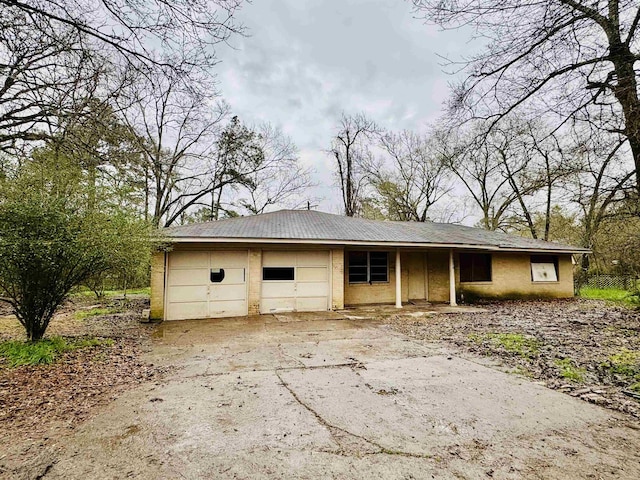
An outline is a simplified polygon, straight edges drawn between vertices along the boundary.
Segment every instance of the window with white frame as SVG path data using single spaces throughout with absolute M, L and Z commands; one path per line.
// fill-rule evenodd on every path
M 531 278 L 533 282 L 557 282 L 559 278 L 558 271 L 558 257 L 551 255 L 531 255 Z

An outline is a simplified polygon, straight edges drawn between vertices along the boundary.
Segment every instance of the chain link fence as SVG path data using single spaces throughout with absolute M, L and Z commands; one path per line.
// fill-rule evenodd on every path
M 602 274 L 589 274 L 582 276 L 576 276 L 576 291 L 582 288 L 613 289 L 619 289 L 633 292 L 637 291 L 640 284 L 640 280 L 638 277 L 630 275 Z

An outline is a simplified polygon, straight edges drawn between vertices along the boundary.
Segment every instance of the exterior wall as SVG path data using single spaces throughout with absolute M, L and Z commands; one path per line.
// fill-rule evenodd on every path
M 339 310 L 344 308 L 344 303 L 345 285 L 344 278 L 345 264 L 344 249 L 331 249 L 331 287 L 332 291 L 331 302 L 331 310 Z
M 429 302 L 449 302 L 449 250 L 430 250 L 427 257 Z
M 533 282 L 531 278 L 530 255 L 518 253 L 493 253 L 492 258 L 492 282 L 470 282 L 460 283 L 459 264 L 456 260 L 456 276 L 458 297 L 462 294 L 486 298 L 569 298 L 574 296 L 573 267 L 570 255 L 558 255 L 558 282 Z
M 395 277 L 396 273 L 395 268 L 395 250 L 388 251 L 389 273 L 389 281 L 384 283 L 362 284 L 349 284 L 348 277 L 348 251 L 343 254 L 344 263 L 344 273 L 343 277 L 344 291 L 344 305 L 351 305 L 395 303 Z M 417 252 L 401 252 L 401 298 L 402 302 L 407 302 L 409 298 L 409 289 L 410 271 L 409 266 L 416 257 Z M 422 280 L 422 288 L 424 291 L 424 270 L 421 270 Z M 412 275 L 415 277 L 419 275 L 415 267 Z M 370 249 L 373 251 L 385 251 L 382 249 Z
M 258 248 L 249 248 L 248 281 L 248 315 L 255 315 L 260 313 L 261 291 L 262 269 L 262 250 Z
M 389 275 L 389 281 L 384 283 L 362 284 L 350 284 L 348 277 L 348 252 L 344 251 L 344 273 L 343 277 L 344 291 L 344 301 L 345 305 L 376 304 L 391 303 L 395 303 L 395 251 L 388 251 Z M 378 249 L 375 251 L 382 251 L 382 249 Z
M 559 282 L 531 282 L 530 255 L 519 253 L 492 253 L 492 282 L 459 283 L 459 262 L 456 254 L 456 288 L 458 297 L 513 298 L 540 297 L 565 298 L 573 297 L 573 268 L 570 255 L 559 255 Z M 431 302 L 449 302 L 449 250 L 432 250 L 426 251 L 406 251 L 401 253 L 402 285 L 402 301 L 427 299 Z M 385 283 L 367 284 L 349 284 L 348 277 L 347 251 L 342 247 L 310 246 L 306 245 L 299 250 L 331 250 L 331 261 L 329 267 L 331 295 L 330 302 L 331 309 L 342 309 L 346 305 L 375 304 L 391 304 L 395 302 L 395 250 L 389 250 L 389 281 Z M 271 250 L 278 249 L 291 250 L 291 246 L 266 245 L 257 244 L 248 246 L 236 244 L 214 246 L 205 244 L 176 244 L 173 249 L 177 251 L 194 250 L 236 250 L 243 248 L 249 250 L 248 277 L 248 314 L 258 314 L 260 310 L 262 275 L 262 249 Z M 164 319 L 166 263 L 166 253 L 157 251 L 152 257 L 151 278 L 151 319 Z M 425 275 L 425 262 L 427 270 Z
M 165 287 L 165 272 L 166 256 L 165 252 L 154 252 L 151 261 L 151 275 L 150 284 L 151 288 L 150 301 L 150 318 L 154 320 L 163 320 L 165 315 L 164 309 Z

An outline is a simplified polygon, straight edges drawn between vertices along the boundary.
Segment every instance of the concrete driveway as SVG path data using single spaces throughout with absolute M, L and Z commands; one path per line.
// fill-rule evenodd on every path
M 334 478 L 339 479 L 514 478 L 640 478 L 640 465 L 637 454 L 640 438 L 639 430 L 629 427 L 629 419 L 471 360 L 460 358 L 440 345 L 418 343 L 370 320 L 349 319 L 337 313 L 253 317 L 235 320 L 173 322 L 159 325 L 150 358 L 153 363 L 177 366 L 161 384 L 148 384 L 127 393 L 78 430 L 58 462 L 47 472 L 46 479 L 65 478 L 121 479 L 204 478 Z

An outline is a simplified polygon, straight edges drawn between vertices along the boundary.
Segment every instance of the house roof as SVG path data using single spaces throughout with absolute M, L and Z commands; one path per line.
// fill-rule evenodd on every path
M 270 243 L 293 243 L 354 245 L 448 247 L 490 250 L 529 251 L 567 253 L 589 252 L 587 249 L 538 240 L 449 223 L 384 221 L 363 219 L 307 210 L 282 210 L 271 213 L 165 228 L 166 235 L 175 243 L 199 242 Z

